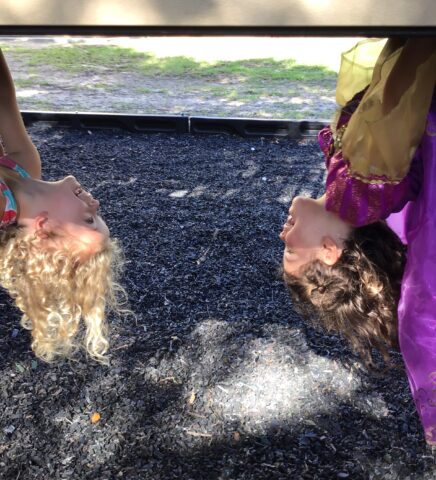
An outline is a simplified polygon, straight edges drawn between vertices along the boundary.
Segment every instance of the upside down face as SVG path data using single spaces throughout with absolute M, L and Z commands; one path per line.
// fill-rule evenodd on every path
M 298 276 L 308 263 L 315 260 L 320 260 L 329 265 L 333 265 L 338 259 L 342 252 L 344 241 L 351 231 L 352 227 L 335 215 L 325 209 L 325 198 L 314 199 L 298 196 L 292 200 L 287 219 L 279 236 L 284 243 L 283 266 L 285 274 Z
M 79 251 L 85 255 L 97 253 L 103 249 L 109 237 L 109 231 L 102 217 L 98 214 L 99 206 L 99 201 L 93 198 L 91 194 L 85 190 L 73 176 L 68 176 L 61 180 L 54 182 L 47 182 L 33 179 L 35 191 L 39 193 L 34 196 L 34 204 L 27 208 L 19 222 L 42 237 L 47 236 L 46 244 L 58 248 L 62 247 Z

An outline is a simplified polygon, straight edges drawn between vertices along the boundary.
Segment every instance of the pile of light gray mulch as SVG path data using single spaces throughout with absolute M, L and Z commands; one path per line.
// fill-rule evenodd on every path
M 46 179 L 55 179 L 71 172 L 101 200 L 101 208 L 113 235 L 122 241 L 128 263 L 123 281 L 136 317 L 111 318 L 111 367 L 100 366 L 79 353 L 77 361 L 47 365 L 37 361 L 29 350 L 29 334 L 19 326 L 19 315 L 4 292 L 1 296 L 0 353 L 0 477 L 5 480 L 118 479 L 432 479 L 436 476 L 435 457 L 426 446 L 398 355 L 399 368 L 376 375 L 367 373 L 339 338 L 312 331 L 296 316 L 278 273 L 282 249 L 278 234 L 286 216 L 288 201 L 295 193 L 319 194 L 323 187 L 323 160 L 314 141 L 249 139 L 227 136 L 149 135 L 65 130 L 39 125 L 30 130 L 42 155 Z

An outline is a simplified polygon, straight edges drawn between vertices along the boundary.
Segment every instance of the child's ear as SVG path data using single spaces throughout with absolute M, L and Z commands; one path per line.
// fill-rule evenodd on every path
M 324 236 L 322 239 L 321 260 L 327 265 L 331 266 L 335 264 L 339 258 L 342 252 L 342 250 L 332 238 L 328 236 Z
M 48 238 L 50 234 L 53 230 L 53 225 L 52 227 L 51 222 L 49 219 L 48 212 L 42 212 L 33 219 L 33 225 L 35 230 L 35 234 L 38 238 L 42 239 L 44 238 Z

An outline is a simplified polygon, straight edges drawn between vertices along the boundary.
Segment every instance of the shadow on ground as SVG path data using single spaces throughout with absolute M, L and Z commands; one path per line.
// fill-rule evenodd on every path
M 6 479 L 195 479 L 332 479 L 431 479 L 436 473 L 433 454 L 426 447 L 402 367 L 376 375 L 367 373 L 338 337 L 324 335 L 304 326 L 294 312 L 277 272 L 282 251 L 278 236 L 291 196 L 297 193 L 320 194 L 323 182 L 323 161 L 315 143 L 216 136 L 134 135 L 117 132 L 87 132 L 60 130 L 39 124 L 30 131 L 41 152 L 47 179 L 72 173 L 101 200 L 101 207 L 112 233 L 122 241 L 128 263 L 123 281 L 137 318 L 111 319 L 112 345 L 111 367 L 97 365 L 79 354 L 77 361 L 43 365 L 29 353 L 29 335 L 19 327 L 19 316 L 4 293 L 0 298 L 3 319 L 0 329 L 0 366 L 2 386 L 0 396 L 0 467 Z M 90 419 L 93 412 L 100 412 L 101 420 L 93 425 Z

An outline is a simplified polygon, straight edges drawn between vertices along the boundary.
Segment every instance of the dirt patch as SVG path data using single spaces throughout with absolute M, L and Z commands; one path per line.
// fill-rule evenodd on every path
M 24 110 L 85 111 L 145 114 L 176 114 L 256 118 L 317 119 L 330 119 L 335 110 L 335 78 L 306 82 L 266 81 L 254 92 L 244 81 L 233 76 L 220 75 L 213 78 L 207 77 L 203 79 L 175 76 L 152 76 L 142 75 L 135 72 L 110 69 L 104 66 L 84 65 L 79 73 L 68 73 L 43 65 L 29 67 L 22 57 L 11 52 L 5 53 L 17 86 L 17 92 L 20 108 Z M 22 39 L 18 37 L 8 38 L 3 37 L 1 45 L 36 49 L 54 44 L 54 40 L 49 38 Z M 80 45 L 80 40 L 71 38 L 71 44 Z

